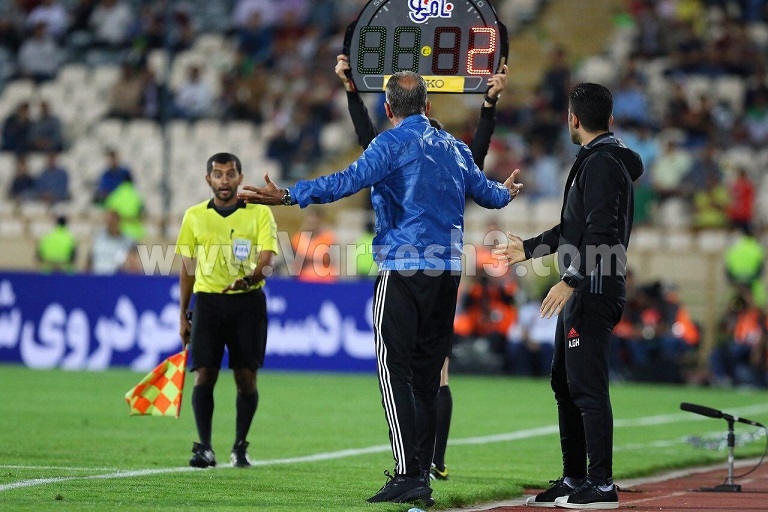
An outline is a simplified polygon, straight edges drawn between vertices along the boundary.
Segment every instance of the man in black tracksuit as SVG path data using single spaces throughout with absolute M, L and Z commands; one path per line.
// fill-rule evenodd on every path
M 611 331 L 621 318 L 626 298 L 626 253 L 633 221 L 633 183 L 644 171 L 639 155 L 628 148 L 609 131 L 613 101 L 610 91 L 601 85 L 585 83 L 577 86 L 570 92 L 568 122 L 571 141 L 582 146 L 567 178 L 560 224 L 536 237 L 524 240 L 508 232 L 508 244 L 498 246 L 495 253 L 509 265 L 556 252 L 563 277 L 549 292 L 541 307 L 542 316 L 559 315 L 551 374 L 551 384 L 557 401 L 564 475 L 551 487 L 528 501 L 528 506 L 592 509 L 618 508 L 618 497 L 612 478 L 613 419 L 609 393 L 608 374 L 609 347 Z

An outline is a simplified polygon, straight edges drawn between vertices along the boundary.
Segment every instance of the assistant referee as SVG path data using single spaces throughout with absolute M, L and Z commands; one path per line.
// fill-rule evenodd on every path
M 217 465 L 211 441 L 214 400 L 213 390 L 217 381 L 225 347 L 229 354 L 229 366 L 233 371 L 237 390 L 236 405 L 236 433 L 231 455 L 232 466 L 247 467 L 251 465 L 247 452 L 248 443 L 246 438 L 258 405 L 257 370 L 263 365 L 267 334 L 267 314 L 265 294 L 262 289 L 278 247 L 275 222 L 271 210 L 266 206 L 247 204 L 237 199 L 237 190 L 242 181 L 242 166 L 238 157 L 229 153 L 216 153 L 207 160 L 205 180 L 213 193 L 212 199 L 193 206 L 185 212 L 176 246 L 176 252 L 182 256 L 183 263 L 180 273 L 180 335 L 184 346 L 191 345 L 191 368 L 195 373 L 192 404 L 199 440 L 193 444 L 190 466 L 203 468 Z M 186 318 L 193 292 L 197 297 L 191 322 Z

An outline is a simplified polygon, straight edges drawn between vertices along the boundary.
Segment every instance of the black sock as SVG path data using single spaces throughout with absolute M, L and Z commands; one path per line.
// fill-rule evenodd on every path
M 438 469 L 442 471 L 445 466 L 445 456 L 450 426 L 453 405 L 451 392 L 448 385 L 439 387 L 437 403 L 437 418 L 436 429 L 435 450 L 433 458 L 433 462 Z
M 247 394 L 237 393 L 236 402 L 236 432 L 235 445 L 241 441 L 245 441 L 251 425 L 254 416 L 258 406 L 258 390 L 255 390 L 253 394 Z
M 199 438 L 202 445 L 206 447 L 211 447 L 212 420 L 214 405 L 213 386 L 198 385 L 193 387 L 192 401 L 192 405 Z

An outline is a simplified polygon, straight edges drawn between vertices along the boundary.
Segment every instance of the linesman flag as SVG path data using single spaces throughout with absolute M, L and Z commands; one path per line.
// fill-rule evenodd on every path
M 180 353 L 168 357 L 143 378 L 138 384 L 126 393 L 125 398 L 130 407 L 130 415 L 142 415 L 165 416 L 175 415 L 179 419 L 183 391 L 187 356 L 187 350 L 183 349 Z

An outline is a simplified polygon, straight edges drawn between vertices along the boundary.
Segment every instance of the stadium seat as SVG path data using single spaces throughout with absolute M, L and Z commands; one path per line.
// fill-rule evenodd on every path
M 0 237 L 7 238 L 16 238 L 24 236 L 26 232 L 26 227 L 25 222 L 21 219 L 13 216 L 3 215 L 0 219 Z M 14 252 L 12 251 L 1 251 L 4 252 Z
M 719 253 L 725 250 L 730 241 L 730 234 L 725 230 L 706 230 L 698 233 L 696 239 L 698 249 L 704 252 L 710 252 Z
M 698 105 L 699 99 L 702 95 L 709 96 L 714 88 L 714 81 L 708 77 L 699 75 L 688 75 L 685 80 L 685 89 L 687 98 L 689 105 L 693 106 Z
M 744 109 L 745 89 L 746 89 L 744 80 L 736 76 L 723 76 L 715 79 L 715 96 L 717 100 L 725 102 L 729 107 L 733 113 L 738 115 L 742 113 Z
M 106 118 L 108 119 L 103 119 L 93 128 L 92 135 L 105 146 L 109 146 L 117 148 L 122 148 L 125 144 L 125 126 L 123 121 L 115 118 Z
M 65 86 L 83 87 L 90 82 L 90 69 L 86 65 L 78 63 L 71 63 L 63 66 L 59 71 L 56 81 L 57 82 Z
M 2 92 L 3 99 L 14 106 L 24 101 L 31 101 L 37 90 L 37 87 L 33 81 L 25 79 L 18 79 L 7 83 Z
M 654 251 L 659 250 L 662 246 L 662 232 L 656 228 L 651 228 L 640 227 L 633 229 L 630 241 L 630 250 L 639 251 Z

